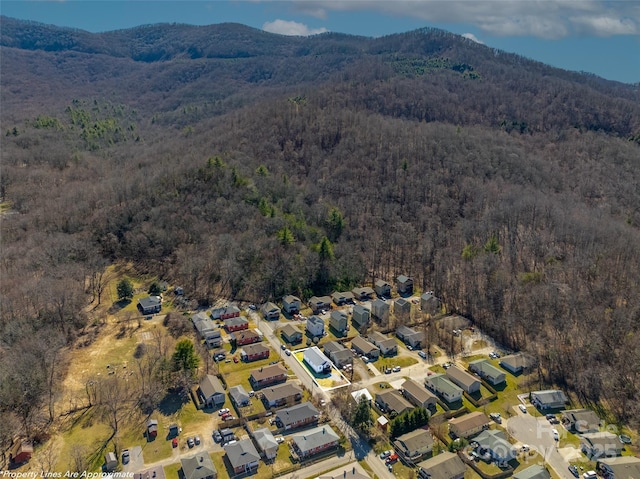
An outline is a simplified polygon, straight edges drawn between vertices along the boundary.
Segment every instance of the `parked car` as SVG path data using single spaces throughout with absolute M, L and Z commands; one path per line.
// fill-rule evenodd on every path
M 584 479 L 597 479 L 597 475 L 595 471 L 591 470 L 584 473 L 583 476 Z
M 529 452 L 530 450 L 530 446 L 526 444 L 523 444 L 521 448 L 521 451 L 524 452 Z
M 218 411 L 218 415 L 221 416 L 225 414 L 225 413 L 229 413 L 231 411 L 227 408 L 223 408 Z
M 624 444 L 629 445 L 632 443 L 632 440 L 630 436 L 624 434 L 620 434 L 619 437 L 620 442 Z
M 278 444 L 280 444 L 284 442 L 284 438 L 280 436 L 278 437 L 275 438 L 275 439 Z
M 195 444 L 193 438 L 189 437 L 187 440 L 187 444 L 189 448 L 193 448 Z
M 130 460 L 130 453 L 128 449 L 124 449 L 122 452 L 122 464 L 128 464 Z
M 289 349 L 285 349 L 285 353 L 287 356 L 291 356 L 291 351 Z
M 412 351 L 413 350 L 412 346 L 408 345 L 406 346 L 409 351 Z
M 527 413 L 527 409 L 525 405 L 521 404 L 518 406 L 522 413 L 526 414 Z
M 281 350 L 284 350 L 282 351 L 286 350 L 286 347 L 283 343 L 281 346 Z
M 274 413 L 270 411 L 266 413 L 265 416 L 266 417 L 272 416 L 273 414 Z
M 558 430 L 554 428 L 553 430 L 552 428 L 552 434 L 555 441 L 559 441 L 559 434 Z
M 222 441 L 222 436 L 218 430 L 215 430 L 213 433 L 214 442 L 219 443 Z
M 399 372 L 401 371 L 401 367 L 399 366 L 395 366 L 394 368 L 393 366 L 392 372 Z
M 392 451 L 390 450 L 386 450 L 380 454 L 380 459 L 385 459 L 389 457 L 392 453 Z
M 393 472 L 393 464 L 388 464 L 387 467 L 389 472 Z
M 572 475 L 577 478 L 579 477 L 579 473 L 578 468 L 574 465 L 570 465 L 568 468 Z
M 239 363 L 237 362 L 239 361 L 237 356 L 234 356 L 233 358 L 233 362 L 235 363 Z
M 224 420 L 225 421 L 229 421 L 237 419 L 234 416 L 230 415 L 228 416 L 223 418 Z
M 418 355 L 422 358 L 426 360 L 427 358 L 427 354 L 423 351 L 418 351 Z
M 257 309 L 256 305 L 254 304 L 250 304 L 249 306 L 249 310 L 250 309 L 254 311 L 258 310 Z
M 392 373 L 392 369 L 387 367 L 384 372 L 386 374 L 390 374 Z
M 387 465 L 393 464 L 398 461 L 399 458 L 397 454 L 394 453 L 388 457 L 385 462 L 386 462 Z
M 255 393 L 252 389 L 251 391 L 248 392 L 249 397 L 254 397 Z
M 500 413 L 490 413 L 489 416 L 493 421 L 499 424 L 502 422 L 501 415 Z
M 195 436 L 194 439 L 195 445 L 200 445 L 201 443 L 200 437 L 199 436 Z
M 172 447 L 175 448 L 178 446 L 178 440 L 175 436 L 172 440 Z

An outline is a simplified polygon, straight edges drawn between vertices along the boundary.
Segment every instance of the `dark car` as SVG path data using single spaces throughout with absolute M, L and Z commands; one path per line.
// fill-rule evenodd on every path
M 172 447 L 175 448 L 178 446 L 178 439 L 174 437 L 172 441 Z
M 194 442 L 193 438 L 188 438 L 187 440 L 187 444 L 189 448 L 193 448 L 194 446 Z
M 126 464 L 129 463 L 130 459 L 130 453 L 128 449 L 126 449 L 122 451 L 122 464 Z
M 578 468 L 574 465 L 570 465 L 568 468 L 572 475 L 573 475 L 577 478 L 579 477 L 579 473 Z
M 201 441 L 199 436 L 195 436 L 194 439 L 195 445 L 200 445 Z

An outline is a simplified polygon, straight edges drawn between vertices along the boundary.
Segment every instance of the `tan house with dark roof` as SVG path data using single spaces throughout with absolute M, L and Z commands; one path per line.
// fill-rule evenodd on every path
M 377 359 L 380 355 L 380 350 L 375 346 L 360 336 L 357 336 L 352 340 L 351 345 L 354 350 L 358 353 L 366 356 L 371 359 Z
M 484 413 L 477 411 L 459 417 L 450 419 L 449 424 L 450 433 L 456 437 L 461 438 L 469 438 L 489 427 L 490 420 Z
M 434 441 L 430 431 L 423 429 L 418 429 L 402 435 L 396 439 L 393 443 L 395 449 L 398 454 L 403 457 L 405 461 L 410 461 L 414 463 L 422 460 L 431 455 L 433 449 Z
M 446 370 L 446 377 L 465 391 L 470 394 L 472 394 L 480 391 L 481 382 L 474 376 L 455 366 L 452 366 Z
M 403 394 L 415 407 L 423 407 L 427 409 L 436 409 L 437 398 L 434 394 L 418 383 L 409 378 L 402 385 Z

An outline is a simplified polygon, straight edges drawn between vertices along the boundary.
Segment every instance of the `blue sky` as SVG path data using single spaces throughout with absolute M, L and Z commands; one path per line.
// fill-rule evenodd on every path
M 304 35 L 330 31 L 369 36 L 379 36 L 408 31 L 426 26 L 440 28 L 472 38 L 489 46 L 512 52 L 565 69 L 591 72 L 608 79 L 631 83 L 640 83 L 640 0 L 353 0 L 331 1 L 326 0 L 166 1 L 143 0 L 126 2 L 117 0 L 6 1 L 1 0 L 0 11 L 3 15 L 97 32 L 133 27 L 143 24 L 174 22 L 200 25 L 227 22 L 236 22 L 276 33 Z

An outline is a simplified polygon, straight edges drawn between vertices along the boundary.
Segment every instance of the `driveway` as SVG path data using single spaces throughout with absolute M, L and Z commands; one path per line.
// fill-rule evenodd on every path
M 123 471 L 128 472 L 136 472 L 140 471 L 144 469 L 144 463 L 142 451 L 142 446 L 136 446 L 129 449 L 130 455 L 130 459 L 128 464 L 122 466 Z
M 563 455 L 566 456 L 569 448 L 565 448 L 562 452 L 558 449 L 556 441 L 553 439 L 552 430 L 555 427 L 559 431 L 561 435 L 566 432 L 560 425 L 552 425 L 543 417 L 535 417 L 529 414 L 524 414 L 518 410 L 516 415 L 506 420 L 505 426 L 510 434 L 522 444 L 528 444 L 531 448 L 536 450 L 555 471 L 562 479 L 575 479 L 573 475 L 568 471 L 569 464 Z

